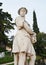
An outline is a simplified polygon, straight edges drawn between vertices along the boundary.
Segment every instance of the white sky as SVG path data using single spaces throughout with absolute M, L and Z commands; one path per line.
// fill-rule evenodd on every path
M 0 0 L 1 3 L 2 1 L 3 5 L 2 6 L 3 10 L 8 12 L 12 15 L 13 21 L 15 20 L 16 16 L 18 16 L 17 12 L 20 7 L 26 7 L 28 10 L 28 14 L 26 16 L 26 20 L 31 24 L 31 28 L 32 28 L 33 18 L 33 11 L 34 9 L 36 13 L 38 26 L 41 32 L 45 32 L 46 34 L 46 0 Z M 12 31 L 12 33 L 10 35 L 14 33 L 15 35 L 15 31 Z

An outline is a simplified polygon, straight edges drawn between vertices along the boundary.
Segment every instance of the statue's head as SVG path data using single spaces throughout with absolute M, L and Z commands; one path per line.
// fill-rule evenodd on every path
M 25 16 L 27 13 L 27 9 L 25 7 L 21 7 L 18 11 L 18 14 L 21 16 Z

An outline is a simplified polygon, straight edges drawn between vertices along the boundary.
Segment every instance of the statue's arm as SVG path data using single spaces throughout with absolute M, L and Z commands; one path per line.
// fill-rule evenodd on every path
M 28 24 L 29 23 L 24 22 L 24 27 L 26 31 L 30 34 L 33 34 L 33 32 Z

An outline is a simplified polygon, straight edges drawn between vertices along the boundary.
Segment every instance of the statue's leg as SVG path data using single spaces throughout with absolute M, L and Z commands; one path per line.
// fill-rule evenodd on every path
M 29 65 L 35 65 L 36 55 L 35 50 L 33 46 L 33 45 L 32 43 L 29 47 L 29 52 L 28 50 L 29 55 L 27 56 L 30 56 L 30 60 Z
M 19 65 L 25 65 L 26 61 L 26 53 L 19 53 Z
M 31 57 L 30 55 L 30 60 L 29 65 L 35 65 L 36 55 L 32 55 Z
M 18 65 L 18 53 L 15 53 L 14 56 L 14 65 Z
M 26 65 L 29 65 L 29 58 L 31 57 L 26 56 Z

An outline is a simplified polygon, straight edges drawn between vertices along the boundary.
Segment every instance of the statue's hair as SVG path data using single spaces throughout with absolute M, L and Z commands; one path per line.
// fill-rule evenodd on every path
M 25 9 L 26 11 L 26 15 L 28 11 L 25 7 L 21 7 L 18 11 L 19 16 L 20 15 L 20 11 L 21 9 Z

